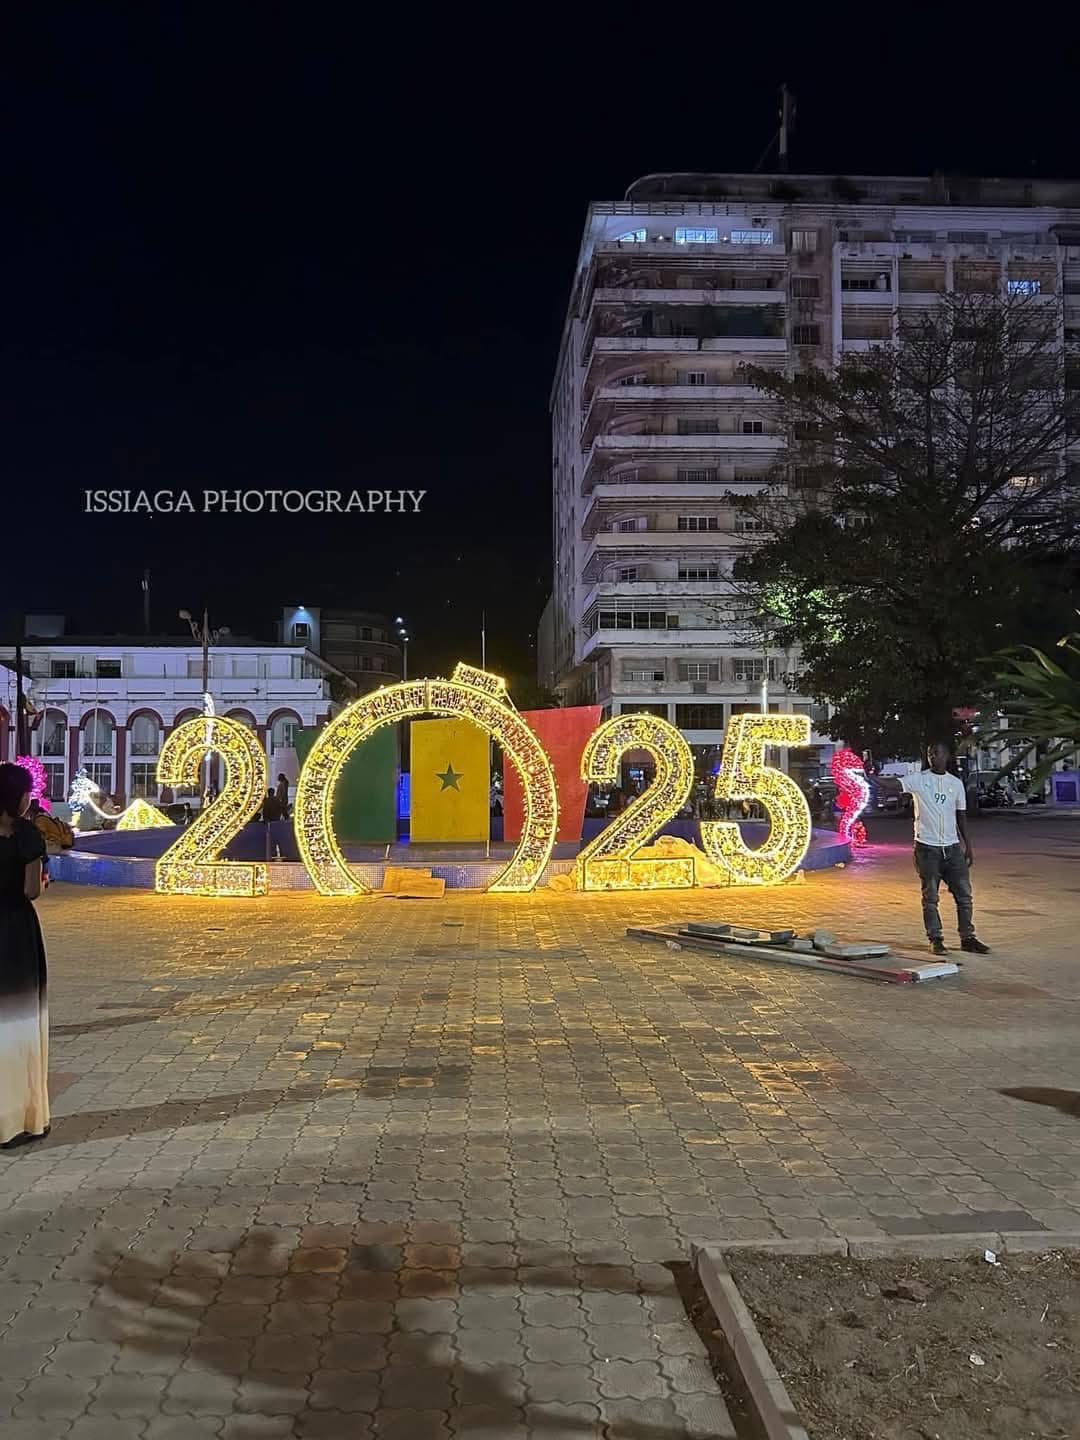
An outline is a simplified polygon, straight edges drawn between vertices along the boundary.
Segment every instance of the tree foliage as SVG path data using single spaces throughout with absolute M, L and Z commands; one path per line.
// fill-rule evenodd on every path
M 942 297 L 933 310 L 903 314 L 897 341 L 843 356 L 835 369 L 813 367 L 790 377 L 761 367 L 746 367 L 747 380 L 783 407 L 788 441 L 782 464 L 764 493 L 751 501 L 763 523 L 762 542 L 736 566 L 737 577 L 756 586 L 783 642 L 801 648 L 801 684 L 809 694 L 836 707 L 831 733 L 886 753 L 914 752 L 926 739 L 954 733 L 953 709 L 972 703 L 982 687 L 979 659 L 1025 637 L 1021 619 L 1035 592 L 1055 595 L 1077 552 L 1076 498 L 1065 457 L 1065 441 L 1077 427 L 1079 391 L 1067 388 L 1056 307 L 1041 298 L 959 293 Z
M 1075 657 L 1066 668 L 1038 649 L 1028 646 L 1005 652 L 996 658 L 999 664 L 992 686 L 1008 723 L 994 738 L 1006 740 L 1015 748 L 1013 759 L 1003 773 L 1016 769 L 1038 750 L 1043 750 L 1032 772 L 1032 784 L 1041 785 L 1059 761 L 1076 761 L 1080 755 L 1080 667 L 1075 663 L 1080 657 L 1080 633 L 1074 632 L 1060 639 L 1057 646 L 1068 656 Z

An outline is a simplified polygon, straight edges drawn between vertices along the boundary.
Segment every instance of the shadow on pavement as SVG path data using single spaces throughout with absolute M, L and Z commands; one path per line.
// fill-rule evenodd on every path
M 623 1440 L 667 1440 L 690 1433 L 669 1402 L 628 1397 L 603 1402 L 610 1413 L 590 1419 L 573 1410 L 601 1399 L 579 1389 L 595 1362 L 580 1331 L 559 1307 L 582 1294 L 641 1297 L 651 1289 L 620 1267 L 590 1267 L 597 1289 L 577 1279 L 573 1256 L 554 1255 L 543 1284 L 520 1278 L 517 1269 L 485 1270 L 474 1286 L 461 1272 L 457 1245 L 355 1244 L 350 1226 L 321 1226 L 312 1238 L 329 1242 L 305 1247 L 270 1230 L 252 1230 L 226 1251 L 181 1250 L 142 1256 L 112 1248 L 95 1250 L 92 1279 L 98 1288 L 88 1334 L 123 1346 L 117 1370 L 162 1372 L 162 1359 L 176 1357 L 174 1374 L 192 1395 L 218 1393 L 218 1375 L 240 1390 L 242 1408 L 250 1415 L 283 1413 L 324 1418 L 338 1412 L 343 1429 L 377 1411 L 395 1411 L 395 1435 L 416 1411 L 417 1434 L 429 1432 L 431 1411 L 454 1411 L 463 1433 L 493 1436 L 559 1434 Z M 541 1304 L 532 1343 L 546 1345 L 540 1389 L 526 1394 L 521 1367 L 538 1356 L 523 1349 L 521 1292 Z M 655 1322 L 642 1307 L 634 1338 L 647 1355 Z M 372 1228 L 403 1238 L 403 1228 L 387 1225 Z M 663 1293 L 678 1295 L 674 1280 Z
M 33 1146 L 35 1153 L 94 1140 L 122 1138 L 202 1124 L 217 1124 L 226 1119 L 263 1114 L 278 1106 L 308 1103 L 322 1098 L 329 1093 L 323 1085 L 307 1084 L 279 1090 L 264 1090 L 212 1096 L 192 1101 L 171 1100 L 157 1104 L 55 1117 L 52 1135 Z
M 1057 1109 L 1064 1114 L 1080 1117 L 1080 1092 L 1047 1087 L 1017 1087 L 1003 1089 L 998 1092 L 1003 1095 L 1030 1103 Z

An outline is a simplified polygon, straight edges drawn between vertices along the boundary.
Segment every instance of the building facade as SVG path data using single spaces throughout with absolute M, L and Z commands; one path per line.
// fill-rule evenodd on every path
M 353 680 L 360 694 L 402 680 L 403 654 L 388 617 L 376 612 L 324 607 L 289 606 L 284 608 L 279 628 L 282 643 L 306 646 Z
M 23 642 L 24 693 L 29 701 L 30 748 L 45 764 L 50 799 L 64 801 L 76 772 L 83 767 L 101 790 L 123 802 L 138 796 L 157 799 L 156 765 L 164 739 L 177 724 L 203 714 L 202 647 L 176 639 L 76 638 L 57 635 Z M 232 717 L 254 730 L 266 751 L 271 780 L 284 771 L 292 782 L 296 777 L 295 731 L 326 721 L 335 700 L 356 693 L 352 682 L 305 646 L 231 642 L 212 646 L 209 657 L 209 689 L 217 714 Z M 0 759 L 15 758 L 16 681 L 12 649 L 0 647 L 0 682 L 7 688 L 0 696 Z
M 592 204 L 586 220 L 551 397 L 553 437 L 553 592 L 540 628 L 540 680 L 561 691 L 568 703 L 593 700 L 610 713 L 648 709 L 674 722 L 704 757 L 719 743 L 730 714 L 760 706 L 763 677 L 771 707 L 821 713 L 793 688 L 798 656 L 771 652 L 766 634 L 757 634 L 731 572 L 738 554 L 755 541 L 753 517 L 732 504 L 782 473 L 786 441 L 783 416 L 740 376 L 746 362 L 791 373 L 894 338 L 902 314 L 933 307 L 947 290 L 977 289 L 1038 296 L 1059 307 L 1072 384 L 1080 384 L 1080 186 L 1074 183 L 806 176 L 656 175 L 634 183 L 623 201 Z M 832 745 L 818 734 L 800 769 L 826 760 Z

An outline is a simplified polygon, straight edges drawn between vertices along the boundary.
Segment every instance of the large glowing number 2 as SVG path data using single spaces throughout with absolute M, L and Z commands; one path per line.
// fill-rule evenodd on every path
M 728 821 L 701 821 L 701 843 L 710 859 L 727 870 L 734 884 L 773 884 L 784 880 L 799 867 L 808 849 L 811 831 L 810 811 L 803 793 L 790 777 L 765 763 L 765 746 L 803 746 L 809 744 L 811 728 L 807 715 L 743 713 L 730 718 L 714 795 L 721 801 L 757 800 L 767 809 L 771 829 L 764 845 L 754 850 L 746 846 L 737 823 Z
M 257 813 L 266 794 L 267 766 L 265 754 L 255 734 L 237 722 L 222 716 L 188 720 L 175 728 L 163 745 L 156 772 L 159 785 L 197 785 L 200 765 L 207 751 L 220 753 L 225 765 L 225 781 L 220 795 L 204 809 L 157 862 L 155 888 L 158 892 L 218 896 L 268 894 L 267 864 L 219 861 L 217 857 L 232 837 Z
M 693 857 L 635 859 L 636 852 L 681 809 L 689 795 L 693 779 L 693 756 L 682 734 L 664 719 L 646 714 L 621 714 L 603 723 L 590 737 L 581 756 L 581 778 L 591 783 L 614 783 L 618 778 L 620 761 L 628 750 L 645 750 L 657 765 L 655 779 L 606 829 L 581 849 L 577 858 L 577 884 L 581 890 L 663 888 L 686 888 L 695 885 Z

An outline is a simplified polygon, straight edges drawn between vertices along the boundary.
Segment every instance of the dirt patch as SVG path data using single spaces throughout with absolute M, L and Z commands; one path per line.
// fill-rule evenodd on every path
M 1002 1256 L 997 1267 L 983 1260 L 849 1259 L 842 1257 L 793 1257 L 747 1252 L 728 1252 L 727 1262 L 812 1440 L 1065 1440 L 1080 1438 L 1080 1255 L 1073 1253 Z

